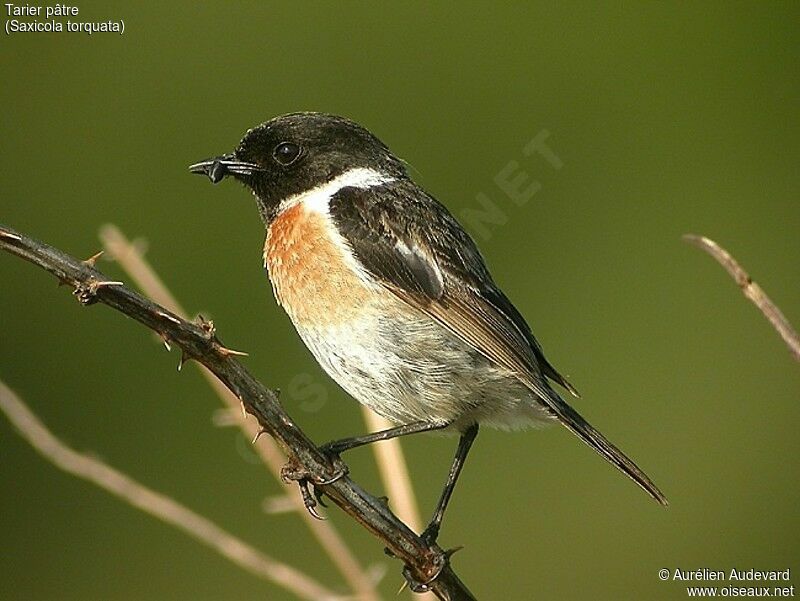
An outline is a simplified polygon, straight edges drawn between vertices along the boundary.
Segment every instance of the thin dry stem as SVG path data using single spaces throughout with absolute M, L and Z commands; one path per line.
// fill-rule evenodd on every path
M 689 243 L 705 251 L 720 263 L 742 290 L 743 294 L 758 307 L 787 345 L 795 360 L 800 361 L 800 337 L 778 307 L 773 303 L 760 286 L 753 281 L 747 272 L 743 269 L 732 255 L 714 241 L 706 237 L 692 234 L 685 234 L 682 238 Z
M 371 445 L 385 490 L 398 517 L 406 523 L 414 532 L 421 532 L 422 524 L 417 501 L 411 481 L 401 444 L 399 439 L 395 438 Z M 368 431 L 378 431 L 392 428 L 395 424 L 377 414 L 362 404 L 362 412 Z M 436 598 L 433 593 L 427 592 L 416 596 L 421 601 L 429 601 Z
M 374 452 L 378 469 L 388 497 L 396 514 L 416 532 L 421 532 L 422 524 L 417 502 L 402 449 L 399 439 L 395 438 L 371 445 Z M 378 415 L 366 406 L 362 406 L 362 413 L 369 432 L 388 429 L 396 425 Z
M 300 598 L 312 601 L 341 598 L 306 574 L 265 554 L 224 530 L 213 522 L 189 509 L 171 498 L 146 487 L 125 474 L 90 456 L 76 452 L 51 433 L 23 401 L 0 380 L 0 408 L 22 437 L 41 455 L 61 470 L 92 483 L 136 508 L 174 526 L 215 551 L 239 567 L 260 578 L 281 586 Z
M 302 498 L 297 487 L 283 482 L 280 475 L 281 468 L 286 462 L 286 457 L 272 437 L 260 436 L 260 426 L 252 420 L 246 420 L 240 408 L 240 402 L 232 392 L 221 383 L 213 373 L 204 366 L 197 363 L 202 375 L 217 395 L 228 408 L 247 439 L 253 441 L 255 449 L 270 471 L 286 490 L 288 500 L 358 597 L 366 601 L 374 601 L 379 599 L 373 580 L 364 571 L 350 549 L 330 522 L 314 519 L 305 509 Z M 108 256 L 116 261 L 148 297 L 177 315 L 187 319 L 187 313 L 151 266 L 145 259 L 137 246 L 128 240 L 118 227 L 108 223 L 100 229 L 100 239 Z

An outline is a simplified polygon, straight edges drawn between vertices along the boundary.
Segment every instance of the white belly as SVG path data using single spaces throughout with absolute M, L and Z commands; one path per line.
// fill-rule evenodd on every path
M 475 422 L 506 429 L 524 427 L 548 422 L 549 416 L 525 387 L 507 371 L 494 365 L 473 349 L 426 316 L 388 293 L 379 299 L 359 308 L 358 317 L 344 323 L 322 327 L 309 327 L 295 322 L 298 333 L 324 370 L 349 394 L 381 415 L 398 424 L 426 421 L 442 424 L 453 422 L 455 429 L 461 430 Z M 394 315 L 391 321 L 378 315 Z

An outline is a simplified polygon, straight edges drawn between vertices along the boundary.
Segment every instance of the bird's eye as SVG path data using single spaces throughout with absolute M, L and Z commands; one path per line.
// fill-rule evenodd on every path
M 273 152 L 274 159 L 279 163 L 283 165 L 289 165 L 298 159 L 302 151 L 300 146 L 291 142 L 282 142 L 276 146 Z

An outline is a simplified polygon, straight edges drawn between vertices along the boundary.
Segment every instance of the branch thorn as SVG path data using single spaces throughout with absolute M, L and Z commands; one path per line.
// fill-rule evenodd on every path
M 118 286 L 124 286 L 124 282 L 118 281 L 99 281 L 95 280 L 90 284 L 90 288 L 92 288 L 95 292 L 100 289 L 105 287 Z
M 204 332 L 207 339 L 211 339 L 214 337 L 216 329 L 213 320 L 206 320 L 201 314 L 197 314 L 196 322 L 199 326 Z
M 264 428 L 260 428 L 252 440 L 251 444 L 255 444 L 261 436 L 267 432 Z
M 88 284 L 81 282 L 77 284 L 73 293 L 82 304 L 87 305 L 93 304 L 97 300 L 96 297 L 98 291 L 102 288 L 114 286 L 123 286 L 125 283 L 118 281 L 109 281 L 97 280 L 92 277 Z
M 165 347 L 168 352 L 171 352 L 171 345 L 169 339 L 167 335 L 163 333 L 159 333 L 159 337 L 160 337 Z
M 94 268 L 98 259 L 105 253 L 101 250 L 82 262 L 85 265 L 89 267 Z
M 4 238 L 15 241 L 20 241 L 22 238 L 18 235 L 2 230 L 0 230 L 0 238 Z
M 189 361 L 191 358 L 186 352 L 183 348 L 181 351 L 181 356 L 177 367 L 177 371 L 180 372 L 185 363 Z
M 230 349 L 218 343 L 217 344 L 217 351 L 224 356 L 250 356 L 247 352 L 238 351 L 236 350 Z

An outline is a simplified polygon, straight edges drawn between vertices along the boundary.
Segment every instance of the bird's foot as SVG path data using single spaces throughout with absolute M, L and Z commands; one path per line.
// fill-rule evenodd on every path
M 319 446 L 319 452 L 327 458 L 332 469 L 330 478 L 318 484 L 330 484 L 346 476 L 349 472 L 349 468 L 341 458 L 340 454 L 343 450 L 333 442 L 330 442 Z
M 336 452 L 330 452 L 324 444 L 319 450 L 328 460 L 329 464 L 329 468 L 326 473 L 322 474 L 312 472 L 308 468 L 301 464 L 297 457 L 293 457 L 281 468 L 281 477 L 285 482 L 306 480 L 316 486 L 324 486 L 332 484 L 344 477 L 349 473 L 349 469 Z
M 349 469 L 336 452 L 329 451 L 323 446 L 319 450 L 330 462 L 330 472 L 323 475 L 313 473 L 300 463 L 296 457 L 292 457 L 281 469 L 281 478 L 287 482 L 294 481 L 298 483 L 304 505 L 309 513 L 317 519 L 325 519 L 315 510 L 318 504 L 327 507 L 322 499 L 325 487 L 348 475 Z
M 423 574 L 415 573 L 407 564 L 404 568 L 402 573 L 410 590 L 416 593 L 421 593 L 430 592 L 432 584 L 439 576 L 449 562 L 449 555 L 445 552 L 438 550 L 424 570 Z

